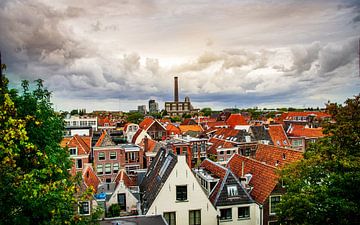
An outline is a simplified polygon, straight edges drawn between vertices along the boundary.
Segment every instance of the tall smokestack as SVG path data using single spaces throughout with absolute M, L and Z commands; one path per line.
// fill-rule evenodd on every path
M 178 102 L 179 101 L 178 88 L 178 77 L 174 77 L 174 102 Z

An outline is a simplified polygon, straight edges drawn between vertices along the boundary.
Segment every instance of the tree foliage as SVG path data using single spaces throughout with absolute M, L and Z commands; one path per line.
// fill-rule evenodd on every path
M 64 123 L 60 115 L 55 113 L 50 102 L 50 92 L 43 88 L 43 80 L 36 80 L 37 88 L 33 91 L 29 91 L 29 81 L 22 82 L 23 92 L 20 96 L 16 91 L 9 91 L 7 87 L 8 82 L 5 78 L 1 88 L 0 109 L 0 212 L 1 222 L 5 224 L 61 224 L 82 223 L 86 224 L 95 218 L 82 218 L 76 215 L 77 203 L 79 199 L 85 199 L 91 196 L 91 190 L 84 191 L 84 195 L 76 194 L 79 189 L 79 180 L 71 177 L 68 172 L 71 165 L 68 153 L 58 145 L 62 139 Z
M 360 194 L 359 190 L 360 184 L 360 95 L 346 101 L 344 106 L 336 104 L 328 104 L 327 109 L 337 123 L 328 123 L 325 127 L 325 133 L 329 135 L 312 146 L 304 155 L 304 159 L 298 163 L 290 165 L 282 171 L 282 178 L 287 186 L 287 193 L 283 196 L 278 208 L 278 215 L 282 224 L 360 224 Z
M 131 123 L 135 123 L 138 124 L 144 119 L 144 115 L 140 113 L 136 112 L 132 113 L 129 113 L 127 117 L 127 122 Z

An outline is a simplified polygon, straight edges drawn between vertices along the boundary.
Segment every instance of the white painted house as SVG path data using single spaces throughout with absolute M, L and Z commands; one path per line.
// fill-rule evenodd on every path
M 154 159 L 140 186 L 140 189 L 143 194 L 142 197 L 142 210 L 145 215 L 163 215 L 169 225 L 217 225 L 217 211 L 210 201 L 187 164 L 185 155 L 180 155 L 176 156 L 172 152 L 162 148 L 158 153 Z

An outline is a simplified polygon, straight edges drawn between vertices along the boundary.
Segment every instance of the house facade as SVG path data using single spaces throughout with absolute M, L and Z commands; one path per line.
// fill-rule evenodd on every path
M 217 212 L 205 193 L 187 164 L 185 155 L 180 155 L 176 156 L 172 152 L 162 148 L 158 153 L 151 165 L 143 181 L 140 186 L 140 189 L 143 194 L 142 201 L 142 207 L 144 215 L 163 215 L 164 217 L 170 225 L 198 225 L 202 224 L 213 225 L 217 225 Z

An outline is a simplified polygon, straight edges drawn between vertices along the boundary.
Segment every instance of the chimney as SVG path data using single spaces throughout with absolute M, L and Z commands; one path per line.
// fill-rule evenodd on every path
M 178 102 L 179 101 L 178 88 L 178 77 L 174 77 L 174 102 Z

